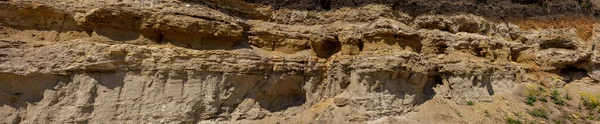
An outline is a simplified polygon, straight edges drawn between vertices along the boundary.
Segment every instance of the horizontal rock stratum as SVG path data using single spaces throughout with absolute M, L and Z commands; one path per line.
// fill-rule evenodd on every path
M 449 123 L 597 123 L 600 92 L 600 46 L 595 45 L 600 41 L 599 0 L 566 0 L 562 1 L 528 0 L 308 0 L 0 0 L 0 123 L 195 123 Z

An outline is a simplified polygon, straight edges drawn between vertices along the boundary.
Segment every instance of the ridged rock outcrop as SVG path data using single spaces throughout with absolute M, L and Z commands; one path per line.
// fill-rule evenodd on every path
M 547 84 L 557 88 L 579 80 L 600 81 L 600 72 L 597 43 L 599 33 L 597 24 L 590 38 L 580 38 L 576 29 L 523 29 L 512 23 L 499 21 L 479 12 L 455 14 L 424 13 L 397 8 L 408 4 L 369 4 L 365 1 L 351 4 L 334 0 L 319 0 L 324 4 L 315 4 L 315 8 L 297 8 L 293 5 L 267 4 L 271 2 L 227 0 L 185 1 L 164 0 L 120 1 L 109 0 L 80 2 L 72 0 L 57 2 L 38 0 L 33 2 L 12 0 L 0 2 L 0 92 L 0 119 L 4 123 L 280 123 L 361 123 L 365 122 L 384 123 L 406 122 L 387 118 L 396 117 L 414 117 L 409 113 L 418 113 L 420 106 L 446 101 L 451 105 L 483 104 L 499 102 L 497 96 L 519 94 L 519 88 L 526 84 Z M 450 123 L 494 123 L 498 120 L 449 121 Z M 541 12 L 532 11 L 537 14 L 557 14 Z M 489 4 L 494 11 L 496 4 Z M 519 100 L 519 105 L 527 106 Z

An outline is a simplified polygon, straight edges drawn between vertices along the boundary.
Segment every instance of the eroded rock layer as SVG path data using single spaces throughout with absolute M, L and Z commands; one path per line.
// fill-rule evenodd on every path
M 511 8 L 539 7 L 538 2 L 518 1 L 461 1 L 454 3 L 446 1 L 434 4 L 417 1 L 348 2 L 332 0 L 309 1 L 305 0 L 296 1 L 305 4 L 281 4 L 273 0 L 262 1 L 216 0 L 192 1 L 148 0 L 55 1 L 45 0 L 25 1 L 18 0 L 0 1 L 0 119 L 5 123 L 214 123 L 218 122 L 237 123 L 409 123 L 422 118 L 410 113 L 419 113 L 419 107 L 440 102 L 452 105 L 498 103 L 496 96 L 518 94 L 518 88 L 525 84 L 541 84 L 554 87 L 562 87 L 572 82 L 600 82 L 600 60 L 596 44 L 600 35 L 600 25 L 594 25 L 584 39 L 577 28 L 556 28 L 524 29 L 508 21 L 500 21 L 483 13 L 512 7 L 497 8 L 501 5 L 515 5 Z M 561 6 L 579 6 L 561 11 L 531 11 L 533 15 L 574 14 L 593 19 L 594 11 L 592 1 L 566 1 Z M 491 123 L 504 119 L 501 114 L 511 112 L 498 110 L 498 115 L 486 120 L 467 119 L 463 120 L 442 119 L 429 122 L 470 123 Z M 467 5 L 475 7 L 478 13 L 440 9 L 447 6 L 462 7 Z M 411 3 L 433 10 L 446 11 L 452 14 L 422 12 L 408 7 Z M 522 20 L 524 15 L 509 16 L 516 10 L 512 10 L 503 15 Z M 551 8 L 560 6 L 555 2 L 543 3 Z M 489 9 L 476 7 L 489 6 Z M 525 9 L 518 12 L 530 12 Z

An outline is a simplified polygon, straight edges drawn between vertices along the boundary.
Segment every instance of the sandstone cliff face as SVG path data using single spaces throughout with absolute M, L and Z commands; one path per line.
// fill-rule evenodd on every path
M 0 92 L 0 120 L 5 123 L 268 123 L 491 123 L 499 121 L 516 111 L 525 111 L 533 108 L 523 103 L 522 88 L 529 84 L 551 87 L 568 94 L 587 89 L 592 92 L 600 78 L 600 61 L 596 44 L 600 35 L 600 25 L 594 25 L 588 37 L 581 37 L 579 30 L 572 28 L 524 29 L 508 21 L 500 21 L 480 12 L 466 13 L 461 11 L 445 10 L 454 14 L 431 13 L 427 14 L 408 8 L 408 3 L 363 2 L 350 6 L 334 1 L 319 1 L 299 7 L 281 5 L 275 1 L 206 0 L 202 1 L 138 0 L 64 1 L 41 0 L 29 1 L 0 1 Z M 537 7 L 536 3 L 486 1 L 482 3 L 471 1 L 474 7 L 489 6 L 493 9 L 474 9 L 491 11 L 499 5 L 514 5 L 518 8 Z M 565 11 L 531 11 L 540 16 L 569 13 L 593 16 L 594 10 L 586 8 L 572 9 Z M 427 9 L 441 8 L 446 4 L 461 6 L 469 5 L 463 2 L 457 3 L 432 4 Z M 570 108 L 562 107 L 551 112 L 568 114 Z M 549 119 L 522 117 L 528 121 L 553 121 Z M 571 1 L 561 5 L 581 5 Z M 464 108 L 477 102 L 477 108 Z M 552 114 L 550 118 L 559 118 L 562 114 Z M 580 104 L 574 100 L 571 109 Z M 481 115 L 482 110 L 493 115 Z M 522 15 L 510 16 L 518 20 Z M 568 122 L 584 122 L 579 119 Z

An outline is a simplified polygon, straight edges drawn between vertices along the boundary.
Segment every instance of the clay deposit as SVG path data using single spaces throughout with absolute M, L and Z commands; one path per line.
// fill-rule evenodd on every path
M 274 123 L 539 123 L 598 123 L 600 116 L 597 106 L 600 92 L 600 46 L 595 45 L 600 41 L 599 1 L 575 0 L 554 1 L 536 0 L 448 0 L 438 1 L 414 0 L 164 0 L 0 0 L 0 123 L 22 123 Z

